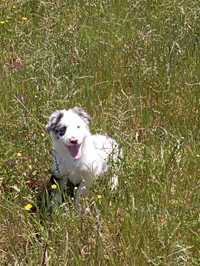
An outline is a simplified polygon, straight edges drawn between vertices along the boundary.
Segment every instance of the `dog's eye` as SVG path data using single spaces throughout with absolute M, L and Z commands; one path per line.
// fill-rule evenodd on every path
M 77 125 L 77 128 L 80 128 L 80 125 Z
M 59 136 L 63 136 L 65 134 L 66 130 L 66 126 L 63 127 L 58 130 L 58 132 Z

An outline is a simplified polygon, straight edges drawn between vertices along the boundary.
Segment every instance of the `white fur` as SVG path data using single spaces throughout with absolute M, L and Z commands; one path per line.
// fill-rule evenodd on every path
M 84 194 L 94 178 L 97 177 L 102 176 L 108 171 L 109 167 L 112 163 L 119 163 L 119 148 L 117 142 L 113 139 L 105 135 L 92 135 L 89 129 L 90 116 L 82 109 L 76 107 L 72 109 L 57 111 L 50 116 L 47 127 L 52 138 L 53 146 L 55 153 L 56 166 L 58 166 L 57 176 L 61 178 L 61 182 L 64 186 L 68 179 L 75 185 L 79 185 L 77 197 Z M 118 184 L 118 177 L 116 175 L 111 178 L 111 189 L 115 189 Z M 64 135 L 60 137 L 56 135 L 56 129 L 66 126 L 66 131 Z M 76 141 L 75 146 L 81 148 L 77 148 L 78 152 L 72 155 L 68 149 L 74 145 L 70 141 Z M 56 125 L 56 120 L 61 113 L 62 117 Z

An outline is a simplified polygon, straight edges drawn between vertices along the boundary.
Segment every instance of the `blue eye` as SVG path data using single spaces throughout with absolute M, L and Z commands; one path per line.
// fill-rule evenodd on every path
M 65 134 L 66 130 L 66 126 L 63 127 L 58 130 L 58 132 L 59 136 L 63 136 Z

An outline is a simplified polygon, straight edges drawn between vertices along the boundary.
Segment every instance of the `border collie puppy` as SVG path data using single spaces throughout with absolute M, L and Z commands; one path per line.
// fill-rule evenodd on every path
M 53 170 L 53 177 L 56 182 L 58 182 L 61 187 L 65 187 L 68 182 L 77 187 L 77 191 L 75 197 L 77 204 L 81 196 L 84 195 L 95 177 L 101 177 L 108 171 L 109 167 L 116 165 L 116 171 L 119 167 L 121 152 L 117 143 L 114 139 L 105 135 L 91 134 L 89 127 L 91 119 L 88 113 L 81 108 L 75 107 L 67 110 L 58 110 L 51 114 L 49 121 L 46 127 L 51 136 L 53 144 L 53 155 L 54 159 Z M 116 189 L 118 182 L 118 177 L 116 173 L 110 180 L 112 190 Z

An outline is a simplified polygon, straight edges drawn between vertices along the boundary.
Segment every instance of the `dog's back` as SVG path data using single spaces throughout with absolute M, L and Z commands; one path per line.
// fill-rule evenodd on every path
M 83 155 L 81 160 L 83 165 L 87 165 L 89 174 L 95 176 L 101 176 L 105 174 L 108 169 L 110 163 L 115 162 L 118 160 L 119 156 L 119 147 L 116 141 L 113 139 L 107 136 L 103 135 L 92 135 L 88 137 L 85 140 L 83 147 Z

